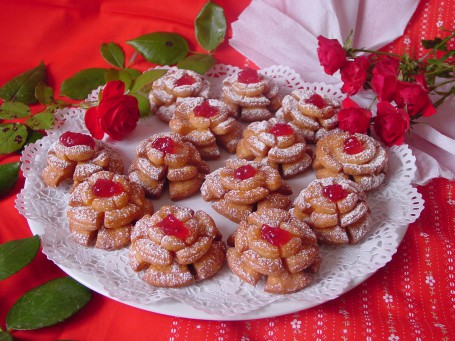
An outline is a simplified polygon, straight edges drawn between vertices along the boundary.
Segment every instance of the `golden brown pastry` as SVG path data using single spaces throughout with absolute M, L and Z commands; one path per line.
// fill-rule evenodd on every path
M 223 81 L 222 94 L 223 100 L 233 108 L 237 112 L 241 121 L 250 122 L 270 119 L 281 105 L 281 99 L 279 95 L 279 86 L 267 77 L 250 68 L 246 68 L 234 75 L 228 77 Z
M 307 223 L 313 230 L 321 243 L 338 245 L 343 244 L 356 244 L 370 231 L 371 215 L 364 191 L 355 183 L 349 180 L 341 178 L 325 178 L 323 179 L 317 179 L 310 183 L 299 195 L 294 202 L 294 207 L 291 211 L 295 217 Z
M 153 213 L 153 205 L 145 196 L 143 189 L 137 184 L 130 182 L 126 176 L 117 174 L 107 171 L 101 171 L 92 175 L 83 182 L 76 186 L 70 197 L 67 213 L 69 228 L 74 239 L 80 244 L 87 246 L 94 244 L 95 247 L 110 250 L 118 249 L 130 244 L 131 225 L 144 215 Z
M 136 150 L 137 155 L 130 166 L 129 173 L 130 180 L 139 184 L 143 187 L 147 195 L 152 198 L 156 198 L 160 197 L 167 183 L 169 188 L 169 193 L 171 200 L 179 200 L 190 196 L 198 192 L 206 174 L 210 173 L 209 166 L 201 158 L 196 148 L 189 142 L 184 142 L 179 135 L 172 133 L 160 133 L 141 141 Z
M 47 154 L 47 164 L 42 174 L 43 181 L 50 187 L 57 187 L 64 181 L 71 178 L 74 182 L 74 186 L 83 181 L 91 175 L 99 171 L 105 170 L 120 174 L 123 173 L 123 162 L 119 154 L 102 142 L 95 140 L 90 136 L 85 134 L 68 131 L 62 134 L 56 142 L 52 144 Z
M 321 259 L 316 237 L 314 233 L 307 224 L 295 218 L 286 210 L 270 208 L 272 209 L 260 210 L 250 214 L 247 219 L 242 221 L 234 233 L 229 239 L 229 247 L 227 251 L 227 259 L 230 269 L 242 280 L 252 285 L 256 285 L 261 278 L 266 277 L 264 290 L 269 293 L 278 294 L 285 294 L 299 291 L 311 283 L 315 273 L 319 270 Z
M 210 88 L 210 84 L 204 77 L 193 71 L 181 69 L 170 69 L 167 73 L 152 84 L 152 89 L 149 94 L 149 99 L 151 107 L 151 112 L 156 114 L 163 122 L 169 122 L 173 115 L 176 104 L 179 100 L 191 97 L 199 97 L 208 98 Z
M 251 161 L 228 159 L 225 166 L 209 174 L 201 187 L 202 198 L 208 202 L 213 202 L 212 207 L 220 214 L 237 223 L 247 218 L 250 213 L 263 207 L 273 207 L 287 209 L 290 204 L 290 200 L 289 196 L 292 192 L 291 188 L 282 179 L 277 170 L 265 164 Z
M 174 115 L 169 124 L 170 127 L 173 132 L 182 136 L 187 141 L 191 142 L 198 150 L 201 156 L 205 160 L 209 160 L 216 159 L 220 157 L 219 145 L 230 153 L 235 153 L 236 147 L 241 137 L 242 132 L 242 128 L 239 123 L 235 118 L 236 114 L 230 107 L 220 100 L 214 99 L 206 99 L 200 97 L 188 99 L 183 101 L 176 107 Z
M 145 270 L 142 280 L 154 286 L 163 287 L 179 287 L 188 285 L 196 281 L 200 281 L 213 276 L 219 271 L 225 260 L 226 244 L 221 240 L 221 236 L 213 220 L 209 215 L 202 211 L 195 212 L 191 209 L 177 206 L 162 206 L 153 216 L 147 215 L 137 222 L 133 229 L 131 247 L 129 253 L 130 265 L 135 272 Z
M 326 96 L 318 94 L 317 92 L 303 89 L 295 90 L 290 94 L 284 97 L 282 102 L 282 106 L 276 114 L 276 117 L 283 119 L 291 125 L 297 130 L 300 131 L 308 142 L 315 142 L 330 132 L 334 130 L 338 131 L 337 127 L 338 123 L 337 114 L 340 107 L 340 104 Z
M 236 153 L 238 158 L 261 162 L 262 161 L 279 170 L 285 180 L 286 179 L 302 173 L 311 166 L 313 151 L 306 146 L 305 139 L 297 134 L 292 126 L 275 118 L 269 119 L 271 120 L 250 123 L 243 132 L 243 137 L 238 144 Z
M 384 180 L 388 165 L 388 157 L 385 150 L 378 141 L 373 138 L 363 134 L 350 134 L 346 132 L 338 132 L 326 136 L 319 140 L 316 146 L 315 157 L 313 163 L 313 169 L 315 170 L 317 178 L 334 177 L 340 177 L 350 179 L 359 184 L 364 191 L 371 191 L 376 189 L 381 185 Z

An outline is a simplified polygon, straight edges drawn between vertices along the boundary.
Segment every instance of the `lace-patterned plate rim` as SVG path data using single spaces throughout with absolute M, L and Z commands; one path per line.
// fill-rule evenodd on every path
M 60 263 L 56 262 L 62 269 L 88 287 L 106 296 L 135 307 L 150 311 L 176 316 L 192 318 L 198 318 L 212 320 L 241 320 L 270 317 L 289 313 L 310 308 L 329 300 L 304 302 L 283 299 L 279 299 L 255 310 L 240 314 L 231 316 L 221 316 L 196 309 L 187 303 L 173 299 L 167 299 L 157 302 L 153 302 L 153 304 L 124 299 L 115 294 L 110 293 L 96 275 L 84 273 L 83 271 L 66 267 Z M 346 287 L 340 294 L 347 291 L 361 283 L 373 274 L 377 269 L 385 264 L 396 250 L 407 229 L 407 225 L 397 226 L 396 233 L 392 237 L 392 244 L 387 257 L 381 260 L 382 264 L 377 264 L 366 272 L 359 275 L 354 273 Z M 35 233 L 41 234 L 44 230 L 43 224 L 29 221 L 32 231 Z M 414 210 L 419 210 L 418 206 L 423 204 L 416 199 L 417 204 L 411 205 Z M 39 231 L 41 224 L 41 232 Z M 37 225 L 38 230 L 35 229 Z
M 158 301 L 152 303 L 123 299 L 118 294 L 109 292 L 98 276 L 70 266 L 66 266 L 57 260 L 51 259 L 65 271 L 86 286 L 106 296 L 118 301 L 146 310 L 175 316 L 213 320 L 241 320 L 270 317 L 290 313 L 309 308 L 324 302 L 318 301 L 303 301 L 288 299 L 277 299 L 262 307 L 243 313 L 221 316 L 209 311 L 203 311 L 181 300 L 171 298 Z M 299 77 L 295 78 L 293 71 L 286 67 L 278 66 L 262 70 L 267 75 L 275 74 L 277 78 L 281 78 L 286 83 L 291 84 L 287 91 L 306 87 L 318 92 L 327 93 L 331 96 L 343 96 L 336 88 L 319 83 L 310 84 L 302 82 Z M 84 110 L 79 108 L 77 109 L 67 109 L 60 112 L 62 123 L 69 123 L 69 127 L 75 127 L 80 130 L 85 129 L 82 122 Z M 398 233 L 393 232 L 390 243 L 388 253 L 394 254 L 407 228 L 407 224 L 396 226 Z M 412 165 L 406 167 L 405 172 L 401 171 L 399 178 L 393 180 L 403 180 L 403 187 L 408 189 L 413 176 L 412 161 L 407 156 L 405 161 L 400 159 L 403 164 Z M 373 266 L 367 273 L 353 274 L 353 279 L 343 287 L 341 294 L 362 282 L 377 270 Z M 219 84 L 222 79 L 221 72 L 225 75 L 235 72 L 236 68 L 226 65 L 220 65 L 219 69 L 213 68 L 214 72 L 219 73 L 210 80 Z M 29 218 L 29 222 L 32 232 L 40 234 L 44 232 L 44 223 Z M 47 138 L 56 139 L 61 132 L 69 128 L 63 124 L 56 130 L 51 132 Z M 410 216 L 406 222 L 414 221 L 420 212 L 418 207 L 410 206 L 415 214 Z M 18 195 L 17 206 L 19 211 L 19 201 L 22 208 L 27 207 L 24 202 L 25 194 Z M 39 153 L 40 147 L 44 144 L 40 144 L 30 147 L 30 154 Z M 31 168 L 30 177 L 26 179 L 26 185 L 37 174 Z M 92 93 L 92 100 L 97 97 L 101 88 L 99 88 Z M 374 266 L 381 267 L 386 263 L 387 257 Z M 21 212 L 25 217 L 30 218 L 29 212 Z M 339 296 L 338 294 L 333 297 L 325 299 L 325 301 Z M 404 147 L 405 155 L 407 152 L 406 147 Z M 66 115 L 72 117 L 70 121 Z M 32 196 L 27 199 L 31 200 Z M 419 204 L 418 197 L 416 200 Z

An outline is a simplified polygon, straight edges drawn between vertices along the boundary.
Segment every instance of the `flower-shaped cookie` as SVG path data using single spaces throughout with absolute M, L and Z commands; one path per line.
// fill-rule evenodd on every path
M 371 215 L 364 191 L 355 183 L 349 180 L 340 178 L 325 178 L 323 179 L 317 179 L 310 183 L 299 195 L 295 200 L 293 209 L 291 211 L 295 217 L 305 222 L 312 228 L 320 242 L 328 244 L 340 245 L 341 244 L 354 244 L 358 242 L 370 231 Z
M 129 244 L 132 223 L 139 219 L 145 214 L 153 214 L 153 205 L 145 196 L 143 189 L 137 184 L 130 182 L 126 176 L 117 174 L 107 171 L 101 171 L 94 174 L 77 186 L 71 194 L 67 214 L 69 226 L 72 235 L 78 243 L 87 246 L 92 245 L 95 241 L 95 247 L 110 250 L 119 249 Z
M 129 173 L 130 180 L 140 184 L 144 189 L 147 195 L 153 198 L 158 198 L 162 193 L 166 183 L 169 185 L 169 192 L 171 200 L 179 200 L 190 196 L 198 192 L 201 185 L 205 178 L 205 174 L 209 173 L 209 166 L 201 158 L 196 148 L 189 142 L 185 142 L 179 135 L 172 133 L 159 133 L 142 141 L 136 149 L 137 155 L 130 166 Z
M 91 136 L 85 134 L 72 132 L 69 131 L 62 134 L 56 142 L 52 144 L 47 154 L 47 164 L 42 174 L 43 181 L 50 187 L 58 187 L 64 180 L 72 178 L 75 186 L 91 175 L 99 171 L 105 170 L 120 174 L 123 173 L 123 162 L 119 154 L 102 142 L 94 140 Z
M 199 97 L 208 98 L 210 88 L 210 84 L 204 77 L 193 71 L 181 69 L 176 70 L 172 69 L 152 84 L 152 89 L 149 94 L 149 99 L 151 106 L 151 112 L 156 114 L 163 122 L 169 122 L 173 115 L 176 104 L 179 100 L 190 97 Z
M 263 207 L 273 207 L 287 209 L 290 204 L 290 200 L 289 196 L 292 192 L 291 188 L 282 179 L 278 171 L 268 165 L 262 163 L 244 160 L 235 159 L 227 159 L 225 167 L 220 168 L 208 175 L 201 187 L 202 198 L 208 202 L 213 202 L 212 207 L 220 214 L 237 223 L 247 218 L 250 213 Z
M 241 137 L 242 132 L 242 128 L 239 123 L 235 118 L 236 114 L 228 105 L 221 101 L 216 99 L 205 99 L 201 97 L 184 100 L 175 109 L 174 115 L 169 124 L 172 131 L 180 135 L 187 141 L 191 142 L 198 150 L 201 156 L 204 160 L 217 159 L 220 155 L 218 144 L 230 153 L 235 153 L 237 144 Z
M 385 150 L 378 141 L 373 138 L 366 135 L 357 133 L 352 135 L 346 132 L 338 132 L 326 136 L 317 142 L 313 167 L 317 178 L 334 177 L 340 177 L 350 179 L 359 184 L 364 191 L 371 191 L 376 189 L 381 185 L 385 178 L 385 174 L 388 167 L 388 157 Z
M 313 274 L 319 270 L 321 260 L 316 237 L 314 233 L 307 224 L 295 218 L 286 210 L 270 208 L 251 213 L 246 220 L 242 221 L 228 242 L 230 246 L 227 251 L 227 258 L 228 264 L 233 273 L 246 282 L 254 286 L 262 277 L 266 277 L 264 291 L 276 294 L 285 294 L 294 292 L 302 289 L 310 284 L 313 278 Z
M 305 139 L 297 134 L 293 127 L 275 118 L 273 118 L 267 121 L 253 122 L 243 131 L 243 137 L 240 141 L 237 147 L 237 157 L 243 159 L 258 161 L 265 161 L 271 166 L 279 170 L 284 178 L 288 178 L 302 173 L 310 166 L 312 161 L 313 151 L 306 146 Z
M 290 94 L 284 97 L 282 103 L 282 107 L 276 112 L 276 117 L 283 119 L 293 126 L 304 135 L 307 142 L 315 142 L 333 130 L 337 128 L 338 124 L 337 115 L 340 104 L 326 96 L 321 95 L 315 92 L 301 89 L 295 90 Z
M 279 95 L 279 86 L 270 79 L 265 76 L 261 75 L 255 70 L 247 68 L 234 75 L 228 77 L 223 81 L 222 94 L 223 100 L 233 108 L 239 115 L 240 121 L 250 122 L 270 119 L 281 105 L 281 99 Z
M 191 209 L 177 206 L 162 206 L 153 216 L 147 215 L 137 222 L 132 233 L 132 241 L 129 255 L 131 268 L 137 272 L 145 270 L 142 280 L 154 286 L 163 287 L 181 287 L 213 276 L 219 271 L 225 260 L 226 244 L 221 240 L 221 236 L 213 220 L 209 215 L 202 211 L 195 212 Z

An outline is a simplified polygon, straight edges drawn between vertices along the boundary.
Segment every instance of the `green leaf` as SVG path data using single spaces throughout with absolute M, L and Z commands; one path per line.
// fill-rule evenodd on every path
M 437 45 L 442 42 L 442 39 L 440 38 L 436 38 L 432 40 L 428 40 L 422 39 L 421 42 L 422 46 L 426 49 L 430 49 L 435 47 Z
M 140 116 L 143 117 L 148 116 L 150 113 L 150 103 L 148 98 L 138 93 L 131 93 L 131 95 L 135 97 L 138 101 L 138 105 L 140 113 Z
M 46 107 L 44 111 L 50 113 L 55 113 L 59 108 L 60 110 L 61 106 L 57 104 L 51 104 Z
M 52 103 L 53 103 L 53 97 L 54 95 L 52 87 L 48 86 L 43 82 L 39 82 L 41 83 L 38 83 L 35 89 L 35 96 L 40 104 L 44 105 L 48 105 Z
M 119 70 L 119 77 L 118 79 L 122 81 L 125 85 L 125 89 L 129 89 L 131 86 L 133 81 L 132 77 L 129 72 L 128 72 L 124 70 Z
M 20 118 L 24 118 L 30 115 L 31 111 L 29 107 L 25 104 L 20 102 L 4 102 L 0 107 L 0 119 L 6 119 L 8 120 Z
M 45 81 L 45 67 L 43 61 L 36 67 L 25 72 L 14 78 L 8 82 L 0 88 L 0 98 L 6 101 L 15 101 L 22 102 L 26 104 L 33 104 L 37 102 L 35 95 L 35 89 L 38 83 Z
M 105 80 L 105 76 L 106 68 L 90 68 L 77 72 L 76 74 L 62 82 L 61 87 L 61 94 L 68 97 L 72 99 L 79 99 L 77 100 L 85 99 L 91 91 L 106 83 Z
M 13 306 L 8 313 L 6 318 L 6 322 L 8 329 L 17 330 L 28 330 L 41 328 L 47 326 L 53 325 L 62 321 L 74 314 L 87 304 L 91 297 L 90 291 L 70 277 L 65 277 L 52 280 L 42 285 L 31 290 L 21 297 Z
M 126 90 L 127 89 L 131 86 L 132 82 L 132 78 L 129 72 L 128 72 L 124 70 L 120 70 L 111 68 L 112 69 L 107 69 L 105 75 L 105 81 L 107 82 L 115 80 L 120 80 L 124 82 L 125 86 Z
M 42 138 L 42 137 L 46 136 L 45 134 L 39 131 L 35 130 L 30 130 L 32 131 L 29 131 L 26 142 L 24 145 L 24 146 L 35 142 Z
M 455 50 L 450 50 L 452 51 L 449 51 L 440 58 L 440 61 L 443 62 L 447 60 L 449 58 L 455 55 Z M 449 66 L 448 64 L 447 66 Z
M 185 58 L 189 51 L 188 43 L 182 36 L 175 33 L 161 32 L 150 33 L 128 41 L 126 42 L 133 46 L 138 52 L 142 54 L 147 61 L 161 65 L 172 65 Z
M 227 26 L 223 8 L 210 1 L 201 9 L 201 10 L 198 14 L 195 21 L 195 32 L 196 38 L 201 47 L 210 52 L 216 49 L 224 40 Z
M 125 59 L 124 53 L 121 47 L 115 43 L 111 42 L 112 43 L 103 43 L 101 46 L 101 54 L 105 61 L 114 66 L 119 68 L 123 68 Z
M 200 74 L 205 74 L 212 66 L 216 64 L 216 60 L 213 56 L 205 54 L 193 54 L 178 63 L 177 65 L 179 68 L 191 70 L 196 72 Z
M 0 280 L 5 279 L 19 271 L 33 260 L 39 250 L 40 244 L 40 239 L 38 235 L 33 237 L 10 241 L 0 245 Z
M 12 341 L 14 340 L 12 336 L 9 332 L 6 332 L 0 331 L 0 341 Z
M 140 75 L 134 80 L 133 85 L 131 88 L 131 92 L 142 92 L 147 93 L 147 90 L 150 90 L 151 88 L 152 83 L 156 80 L 160 78 L 165 74 L 166 74 L 167 70 L 163 69 L 155 69 L 144 72 Z
M 28 132 L 26 126 L 20 123 L 8 123 L 6 124 L 0 124 L 0 154 L 7 154 L 12 153 L 20 149 L 25 143 L 27 138 Z
M 44 111 L 36 114 L 30 117 L 25 123 L 28 127 L 34 130 L 43 130 L 52 128 L 55 118 L 53 114 L 49 112 Z
M 20 166 L 20 162 L 15 162 L 11 163 L 0 165 L 0 197 L 1 197 L 9 193 L 13 188 L 18 179 Z M 3 268 L 0 265 L 0 274 Z M 2 280 L 1 275 L 0 275 L 0 279 Z
M 128 72 L 133 80 L 135 79 L 142 74 L 142 72 L 138 70 L 130 68 L 127 68 L 123 70 L 127 72 Z

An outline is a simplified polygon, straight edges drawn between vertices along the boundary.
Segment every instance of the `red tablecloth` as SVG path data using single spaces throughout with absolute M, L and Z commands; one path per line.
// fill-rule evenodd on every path
M 20 340 L 54 340 L 61 339 L 84 340 L 238 340 L 355 339 L 417 340 L 430 339 L 446 340 L 455 339 L 455 231 L 455 183 L 442 179 L 436 179 L 427 185 L 419 188 L 426 202 L 424 211 L 416 223 L 412 224 L 392 261 L 359 286 L 335 300 L 307 310 L 283 316 L 258 320 L 231 322 L 204 321 L 172 317 L 144 311 L 117 302 L 95 293 L 89 304 L 76 315 L 61 324 L 35 331 L 18 331 L 13 334 Z M 0 66 L 0 84 L 44 60 L 51 84 L 58 88 L 62 81 L 81 69 L 107 66 L 100 56 L 99 48 L 102 43 L 114 41 L 123 45 L 128 59 L 134 50 L 123 42 L 143 34 L 158 31 L 172 31 L 182 34 L 191 42 L 191 49 L 199 50 L 194 37 L 193 20 L 206 0 L 162 2 L 145 0 L 126 2 L 118 0 L 80 0 L 14 1 L 1 0 L 0 5 Z M 455 0 L 423 0 L 420 4 L 403 36 L 387 49 L 399 52 L 415 49 L 421 38 L 433 39 L 440 27 L 454 29 Z M 18 298 L 28 290 L 53 278 L 64 276 L 63 272 L 40 252 L 32 264 L 6 280 L 0 282 L 0 326 L 4 329 L 6 313 Z M 0 242 L 31 236 L 27 221 L 14 209 L 14 199 L 25 181 L 21 177 L 13 193 L 0 200 Z M 243 66 L 247 61 L 225 42 L 214 55 L 219 62 Z M 228 22 L 234 21 L 250 0 L 223 3 Z M 1 163 L 17 160 L 18 156 L 0 157 Z M 151 65 L 141 60 L 139 68 L 144 70 Z

